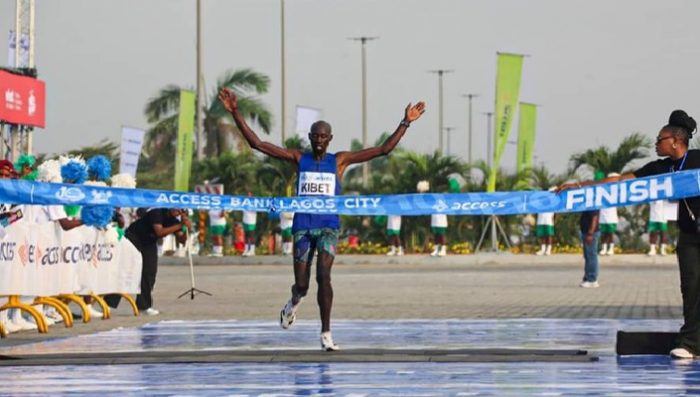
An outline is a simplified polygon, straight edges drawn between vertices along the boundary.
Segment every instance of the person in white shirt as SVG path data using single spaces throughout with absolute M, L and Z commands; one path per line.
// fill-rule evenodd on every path
M 614 235 L 617 229 L 617 224 L 619 220 L 616 206 L 609 208 L 604 208 L 599 210 L 599 221 L 600 241 L 601 249 L 598 255 L 607 255 L 609 256 L 614 255 Z M 618 177 L 621 175 L 613 172 L 608 174 L 607 177 Z
M 431 256 L 436 257 L 443 257 L 447 255 L 446 235 L 448 226 L 447 215 L 443 214 L 431 214 L 431 231 L 434 237 L 435 242 L 435 246 Z
M 537 213 L 535 235 L 539 240 L 541 245 L 540 250 L 534 253 L 539 256 L 546 255 L 551 255 L 555 232 L 555 228 L 554 223 L 555 213 L 551 212 Z M 558 186 L 553 186 L 548 189 L 549 192 L 555 192 Z
M 387 221 L 387 235 L 389 239 L 390 249 L 386 256 L 392 256 L 396 255 L 400 256 L 404 254 L 402 245 L 401 244 L 400 234 L 401 226 L 401 215 L 389 215 Z
M 431 214 L 431 231 L 434 237 L 434 250 L 430 255 L 434 257 L 441 257 L 446 256 L 447 252 L 446 242 L 447 220 L 447 216 L 443 214 Z M 417 183 L 416 189 L 418 193 L 424 193 L 430 191 L 430 185 L 428 180 L 422 180 Z
M 224 241 L 223 237 L 226 229 L 226 223 L 225 212 L 219 209 L 209 210 L 209 231 L 211 235 L 212 243 L 212 252 L 211 256 L 219 257 L 223 257 L 223 249 Z
M 538 213 L 537 215 L 535 235 L 540 241 L 541 246 L 539 251 L 535 252 L 537 256 L 546 255 L 551 255 L 551 252 L 555 233 L 554 220 L 555 212 L 546 212 L 544 213 Z
M 245 235 L 246 246 L 245 250 L 241 256 L 255 256 L 256 244 L 256 235 L 255 235 L 257 219 L 257 213 L 254 211 L 243 211 L 243 228 Z
M 650 248 L 648 255 L 653 256 L 657 255 L 657 242 L 659 245 L 659 255 L 666 256 L 668 222 L 665 215 L 666 200 L 658 200 L 650 203 L 649 219 L 648 228 Z

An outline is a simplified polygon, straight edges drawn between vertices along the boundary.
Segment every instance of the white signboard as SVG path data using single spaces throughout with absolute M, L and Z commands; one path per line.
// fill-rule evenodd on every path
M 145 131 L 140 129 L 128 127 L 122 127 L 122 133 L 120 159 L 119 173 L 127 173 L 136 178 L 136 173 L 144 139 Z
M 295 130 L 297 134 L 306 134 L 310 132 L 310 128 L 313 123 L 320 120 L 322 116 L 322 111 L 319 109 L 309 107 L 301 106 L 297 106 L 296 109 L 296 130 Z
M 140 293 L 140 285 L 142 261 L 140 253 L 126 237 L 115 243 L 105 242 L 103 232 L 91 227 L 84 226 L 67 231 L 63 231 L 57 222 L 38 224 L 27 222 L 18 222 L 5 229 L 7 233 L 6 237 L 0 241 L 0 295 L 50 296 L 69 293 L 95 294 L 116 293 Z
M 29 67 L 29 38 L 27 35 L 23 35 L 20 40 L 20 60 L 19 64 L 16 64 L 16 36 L 14 31 L 10 29 L 9 33 L 8 46 L 8 67 Z

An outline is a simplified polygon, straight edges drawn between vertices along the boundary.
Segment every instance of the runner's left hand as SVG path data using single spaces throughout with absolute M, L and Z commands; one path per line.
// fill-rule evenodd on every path
M 414 105 L 413 106 L 410 102 L 407 106 L 405 110 L 405 115 L 404 120 L 409 121 L 407 122 L 412 122 L 416 120 L 421 117 L 421 116 L 425 111 L 425 103 L 421 101 Z

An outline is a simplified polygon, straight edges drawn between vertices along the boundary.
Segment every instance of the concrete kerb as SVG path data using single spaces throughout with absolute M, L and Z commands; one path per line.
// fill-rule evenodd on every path
M 541 256 L 522 254 L 498 253 L 481 253 L 465 255 L 449 255 L 445 257 L 437 258 L 432 257 L 427 254 L 415 254 L 393 257 L 382 255 L 337 255 L 334 265 L 341 265 L 386 264 L 391 265 L 425 265 L 429 264 L 463 266 L 510 265 L 574 265 L 579 266 L 583 265 L 583 259 L 581 254 L 556 254 L 549 256 Z M 196 256 L 192 257 L 194 266 L 209 265 L 234 266 L 243 265 L 278 265 L 289 266 L 292 262 L 292 256 L 272 255 L 260 255 L 253 257 L 230 256 L 220 257 Z M 644 254 L 620 254 L 612 256 L 599 256 L 600 266 L 631 265 L 671 265 L 675 266 L 677 262 L 675 255 L 657 256 L 648 256 Z M 182 266 L 190 264 L 186 258 L 164 256 L 159 259 L 159 265 L 168 266 Z

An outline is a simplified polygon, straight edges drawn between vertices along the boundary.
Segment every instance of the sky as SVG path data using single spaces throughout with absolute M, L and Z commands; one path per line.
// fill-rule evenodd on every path
M 428 111 L 411 126 L 401 145 L 426 154 L 438 148 L 438 77 L 429 70 L 454 70 L 444 76 L 444 127 L 452 127 L 449 152 L 466 160 L 468 154 L 468 92 L 481 95 L 473 101 L 473 159 L 487 159 L 487 122 L 484 113 L 493 110 L 497 51 L 525 54 L 520 100 L 539 104 L 534 164 L 547 166 L 551 172 L 565 171 L 571 154 L 602 145 L 614 148 L 625 136 L 638 131 L 653 138 L 674 109 L 681 108 L 696 118 L 700 117 L 698 64 L 700 66 L 699 1 L 683 0 L 284 0 L 286 29 L 287 135 L 294 133 L 296 105 L 322 109 L 324 118 L 334 127 L 333 151 L 348 150 L 352 138 L 361 139 L 361 45 L 347 38 L 372 35 L 379 38 L 367 44 L 368 133 L 370 142 L 397 127 L 408 102 L 426 101 Z M 59 153 L 108 139 L 119 143 L 122 125 L 149 128 L 142 111 L 147 101 L 166 85 L 196 86 L 196 12 L 194 0 L 62 0 L 36 2 L 36 63 L 40 78 L 47 83 L 46 129 L 35 130 L 35 150 L 40 153 Z M 258 97 L 271 109 L 274 119 L 271 134 L 262 139 L 280 143 L 281 65 L 280 0 L 203 0 L 202 28 L 204 77 L 208 96 L 213 95 L 217 78 L 228 70 L 251 68 L 271 77 L 270 91 Z M 0 0 L 0 36 L 14 28 L 15 0 Z M 515 145 L 507 145 L 502 161 L 504 168 L 515 168 Z M 6 40 L 1 41 L 0 54 L 7 54 Z M 517 118 L 510 139 L 517 140 Z

